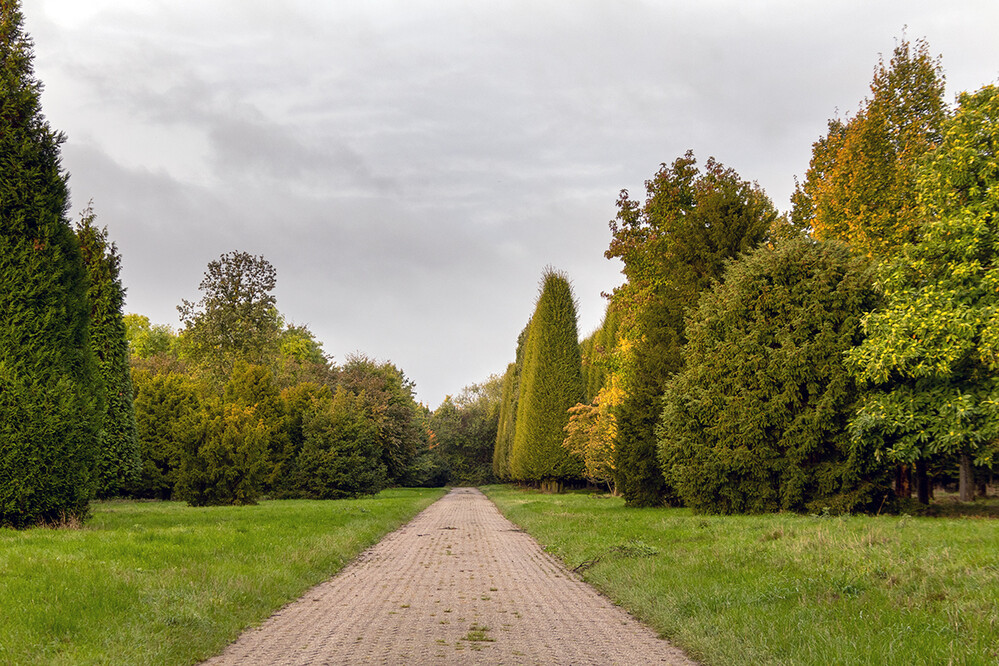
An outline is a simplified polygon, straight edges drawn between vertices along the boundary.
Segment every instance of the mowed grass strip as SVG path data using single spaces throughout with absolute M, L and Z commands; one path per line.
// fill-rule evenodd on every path
M 629 509 L 620 498 L 582 494 L 548 495 L 507 486 L 483 488 L 504 514 L 587 580 L 695 658 L 709 664 L 999 664 L 999 521 L 993 519 L 774 515 L 752 516 L 701 516 L 682 509 Z
M 177 502 L 95 502 L 93 518 L 80 530 L 35 529 L 24 531 L 0 530 L 0 664 L 190 664 L 218 653 L 248 626 L 259 622 L 312 586 L 333 575 L 357 555 L 443 495 L 441 490 L 391 489 L 370 498 L 332 501 L 265 501 L 256 506 L 192 508 Z

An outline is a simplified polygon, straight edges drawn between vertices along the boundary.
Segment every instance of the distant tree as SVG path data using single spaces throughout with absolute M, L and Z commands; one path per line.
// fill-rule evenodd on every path
M 581 401 L 584 395 L 577 328 L 576 304 L 570 283 L 565 275 L 548 268 L 542 276 L 541 290 L 530 325 L 525 348 L 514 440 L 510 456 L 511 477 L 517 480 L 540 483 L 543 489 L 556 490 L 565 482 L 581 478 L 583 474 L 582 460 L 568 452 L 562 445 L 569 408 Z
M 68 199 L 67 178 L 60 165 L 60 148 L 65 136 L 52 130 L 43 116 L 40 105 L 41 83 L 34 77 L 32 43 L 23 28 L 23 17 L 17 0 L 0 1 L 0 250 L 0 526 L 26 527 L 39 522 L 86 516 L 94 488 L 94 469 L 103 404 L 100 379 L 89 342 L 86 273 L 75 236 L 67 218 Z
M 852 428 L 857 441 L 876 445 L 890 460 L 922 466 L 950 455 L 961 457 L 960 496 L 963 501 L 972 499 L 972 463 L 987 464 L 994 460 L 999 439 L 999 161 L 999 89 L 989 85 L 975 94 L 961 94 L 956 114 L 943 125 L 943 142 L 927 158 L 918 181 L 924 221 L 919 238 L 902 246 L 880 269 L 887 305 L 864 319 L 867 339 L 848 355 L 851 367 L 868 389 Z M 929 502 L 928 487 L 920 483 L 920 501 Z
M 274 365 L 275 382 L 283 389 L 303 382 L 334 385 L 336 381 L 336 372 L 330 357 L 326 355 L 322 348 L 322 344 L 306 325 L 286 325 L 279 334 L 277 354 Z
M 339 386 L 334 394 L 325 389 L 313 398 L 313 405 L 305 414 L 303 425 L 304 440 L 297 464 L 297 489 L 302 496 L 317 499 L 336 499 L 376 493 L 387 485 L 386 468 L 381 456 L 379 427 L 362 395 L 356 395 Z
M 695 306 L 700 293 L 721 277 L 725 261 L 760 244 L 778 217 L 766 193 L 711 158 L 702 174 L 691 151 L 668 166 L 664 165 L 646 185 L 647 198 L 643 205 L 631 198 L 626 190 L 619 195 L 617 220 L 611 222 L 613 238 L 605 257 L 622 259 L 627 282 L 612 295 L 612 310 L 620 316 L 618 336 L 626 342 L 626 357 L 620 369 L 624 398 L 617 411 L 617 439 L 615 449 L 618 485 L 629 506 L 649 506 L 676 500 L 675 494 L 667 487 L 656 459 L 655 427 L 660 414 L 660 399 L 667 380 L 683 366 L 682 350 L 685 340 L 684 316 Z
M 618 311 L 608 308 L 600 327 L 581 343 L 581 352 L 583 373 L 586 386 L 586 396 L 587 402 L 592 402 L 597 395 L 607 384 L 609 376 L 608 364 L 610 358 L 617 346 L 617 333 L 620 316 Z
M 941 138 L 940 129 L 946 115 L 944 100 L 944 76 L 938 59 L 931 56 L 926 42 L 904 40 L 895 47 L 890 63 L 879 61 L 871 86 L 872 94 L 855 117 L 845 122 L 830 120 L 828 135 L 814 144 L 812 160 L 804 182 L 794 197 L 795 211 L 792 216 L 800 225 L 809 224 L 819 238 L 836 238 L 847 242 L 858 251 L 877 257 L 887 256 L 899 245 L 915 241 L 921 221 L 916 192 L 917 165 L 921 159 Z
M 264 364 L 277 349 L 281 325 L 275 298 L 272 292 L 276 285 L 276 270 L 266 259 L 243 252 L 230 252 L 211 262 L 199 287 L 204 295 L 197 304 L 184 300 L 178 308 L 184 326 L 181 335 L 186 352 L 190 359 L 210 372 L 220 384 L 224 383 L 235 364 L 240 361 L 258 364 Z
M 686 367 L 667 383 L 658 433 L 660 458 L 667 481 L 677 490 L 685 504 L 699 511 L 730 513 L 834 509 L 837 513 L 877 509 L 891 491 L 884 467 L 875 461 L 871 451 L 853 447 L 845 427 L 853 413 L 858 391 L 844 364 L 844 353 L 860 341 L 860 318 L 877 304 L 870 262 L 849 252 L 843 244 L 796 239 L 771 248 L 761 248 L 730 264 L 723 281 L 703 295 L 687 326 Z
M 361 354 L 356 354 L 348 357 L 338 373 L 338 385 L 356 395 L 362 395 L 378 427 L 378 439 L 382 462 L 385 466 L 389 483 L 393 484 L 404 478 L 417 453 L 426 447 L 427 431 L 421 419 L 421 408 L 415 399 L 415 385 L 391 362 L 377 362 Z
M 147 316 L 130 313 L 123 316 L 129 351 L 132 358 L 146 359 L 158 354 L 175 354 L 177 342 L 177 335 L 169 326 L 161 324 L 153 325 Z
M 495 374 L 484 382 L 465 387 L 457 398 L 448 397 L 430 417 L 430 427 L 437 443 L 448 460 L 449 476 L 448 482 L 454 485 L 478 485 L 493 482 L 492 462 L 498 427 L 502 397 L 503 379 Z
M 141 463 L 133 403 L 133 391 L 126 329 L 122 313 L 125 292 L 120 279 L 120 256 L 114 243 L 109 241 L 106 228 L 99 229 L 94 225 L 96 217 L 90 205 L 81 216 L 75 230 L 89 278 L 88 299 L 90 306 L 90 343 L 96 357 L 104 389 L 104 411 L 96 465 L 96 496 L 102 498 L 119 496 L 138 479 Z

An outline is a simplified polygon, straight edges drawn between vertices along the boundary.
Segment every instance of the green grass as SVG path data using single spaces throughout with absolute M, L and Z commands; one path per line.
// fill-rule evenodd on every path
M 506 486 L 483 488 L 504 514 L 595 586 L 700 661 L 710 664 L 999 664 L 999 521 L 992 518 L 830 517 L 780 514 L 760 516 L 701 516 L 682 509 L 627 509 L 619 498 L 581 494 L 547 495 Z
M 255 506 L 192 508 L 180 503 L 95 502 L 93 518 L 81 529 L 0 530 L 0 664 L 191 664 L 217 653 L 247 628 L 342 568 L 344 564 L 442 495 L 440 490 L 393 489 L 365 499 L 332 501 L 267 501 Z

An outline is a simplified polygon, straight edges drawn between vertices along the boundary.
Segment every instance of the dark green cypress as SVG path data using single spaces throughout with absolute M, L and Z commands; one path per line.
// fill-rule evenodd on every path
M 527 336 L 521 381 L 514 440 L 510 458 L 511 476 L 517 480 L 541 483 L 542 487 L 558 487 L 562 482 L 581 478 L 583 471 L 582 459 L 572 455 L 562 445 L 565 436 L 564 428 L 568 421 L 568 409 L 584 399 L 584 389 L 578 340 L 576 306 L 571 287 L 565 275 L 550 269 L 543 274 L 541 291 Z
M 63 135 L 52 130 L 42 115 L 40 105 L 41 83 L 34 78 L 32 42 L 23 29 L 23 17 L 17 0 L 0 0 L 0 525 L 23 527 L 40 522 L 85 517 L 93 490 L 93 474 L 101 410 L 101 388 L 88 337 L 87 277 L 77 242 L 67 217 L 68 203 L 67 175 L 61 169 L 60 152 Z
M 120 496 L 138 480 L 141 464 L 133 401 L 133 393 L 126 328 L 123 320 L 124 290 L 120 278 L 120 256 L 114 243 L 108 241 L 107 229 L 94 226 L 95 214 L 89 205 L 75 228 L 89 278 L 88 299 L 90 306 L 90 340 L 104 386 L 105 408 L 96 465 L 96 495 L 100 498 Z

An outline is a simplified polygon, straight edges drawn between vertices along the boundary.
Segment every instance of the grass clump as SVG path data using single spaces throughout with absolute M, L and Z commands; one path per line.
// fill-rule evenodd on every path
M 393 489 L 365 499 L 328 501 L 289 500 L 263 502 L 256 506 L 192 508 L 177 502 L 94 502 L 92 520 L 79 530 L 0 530 L 0 603 L 4 617 L 0 625 L 0 664 L 191 664 L 217 653 L 249 626 L 259 622 L 315 584 L 333 575 L 364 549 L 404 523 L 443 494 L 440 490 Z
M 991 519 L 798 515 L 714 516 L 693 515 L 687 509 L 626 509 L 622 499 L 607 497 L 595 501 L 584 494 L 544 495 L 507 486 L 491 486 L 484 489 L 504 514 L 604 593 L 699 660 L 712 664 L 811 664 L 848 663 L 881 664 L 996 664 L 999 660 L 999 525 Z

